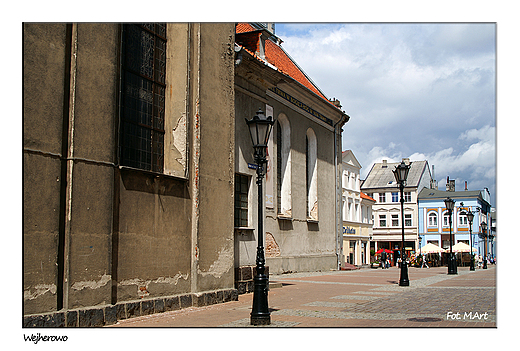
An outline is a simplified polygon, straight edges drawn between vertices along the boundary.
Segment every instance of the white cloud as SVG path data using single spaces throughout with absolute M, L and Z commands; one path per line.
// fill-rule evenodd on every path
M 343 135 L 343 148 L 352 150 L 363 166 L 362 177 L 369 171 L 373 163 L 386 159 L 390 162 L 397 162 L 403 157 L 427 160 L 433 165 L 437 176 L 459 178 L 479 187 L 494 188 L 495 178 L 495 51 L 495 25 L 483 23 L 449 24 L 376 24 L 318 24 L 290 25 L 284 36 L 284 26 L 277 26 L 277 33 L 284 41 L 284 47 L 327 96 L 339 99 L 351 120 L 345 125 Z

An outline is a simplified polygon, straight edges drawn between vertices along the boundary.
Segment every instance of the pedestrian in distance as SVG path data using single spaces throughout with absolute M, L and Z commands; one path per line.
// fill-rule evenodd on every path
M 383 250 L 382 254 L 381 252 L 381 257 L 382 269 L 385 269 L 386 267 L 387 255 L 385 251 Z
M 422 254 L 422 263 L 421 268 L 424 268 L 425 265 L 428 269 L 430 268 L 427 263 L 426 260 L 426 255 L 424 254 Z

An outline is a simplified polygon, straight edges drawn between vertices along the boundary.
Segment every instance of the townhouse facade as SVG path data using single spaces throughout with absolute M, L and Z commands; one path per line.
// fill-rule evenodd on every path
M 419 193 L 419 234 L 423 246 L 429 243 L 436 245 L 444 249 L 449 250 L 450 244 L 450 233 L 449 214 L 446 208 L 444 200 L 449 197 L 455 201 L 455 205 L 452 215 L 451 231 L 453 236 L 453 246 L 461 242 L 472 246 L 475 254 L 484 256 L 485 251 L 491 255 L 491 247 L 489 238 L 485 240 L 483 234 L 481 223 L 486 223 L 488 226 L 487 235 L 491 232 L 492 215 L 490 203 L 490 196 L 487 190 L 463 191 L 455 191 L 454 183 L 448 182 L 447 191 L 423 188 Z M 465 213 L 472 211 L 474 215 L 474 219 L 471 228 Z
M 343 262 L 359 266 L 365 265 L 370 263 L 370 243 L 373 235 L 372 230 L 372 207 L 377 201 L 361 191 L 360 169 L 363 168 L 351 150 L 342 151 L 342 200 L 343 240 Z
M 428 161 L 417 161 L 411 162 L 408 158 L 402 159 L 410 168 L 404 191 L 404 219 L 401 213 L 399 188 L 394 176 L 393 171 L 399 163 L 390 163 L 384 160 L 380 163 L 375 163 L 361 186 L 361 190 L 376 201 L 373 207 L 373 231 L 372 248 L 376 251 L 382 248 L 393 251 L 392 258 L 392 264 L 396 264 L 398 258 L 401 254 L 402 230 L 401 221 L 404 221 L 405 233 L 405 252 L 410 253 L 419 249 L 419 227 L 418 194 L 423 187 L 430 188 L 434 186 L 434 182 L 432 178 Z

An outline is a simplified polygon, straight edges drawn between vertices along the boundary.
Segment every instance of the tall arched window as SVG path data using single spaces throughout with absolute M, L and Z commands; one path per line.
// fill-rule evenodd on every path
M 317 139 L 315 134 L 313 130 L 309 128 L 306 135 L 306 164 L 307 206 L 307 217 L 311 219 L 318 220 L 318 209 L 317 186 Z
M 290 126 L 289 121 L 285 114 L 281 114 L 278 116 L 276 141 L 277 145 L 277 210 L 280 215 L 292 217 L 291 194 L 291 163 Z
M 436 227 L 438 225 L 437 218 L 438 217 L 436 212 L 430 212 L 428 215 L 428 226 Z

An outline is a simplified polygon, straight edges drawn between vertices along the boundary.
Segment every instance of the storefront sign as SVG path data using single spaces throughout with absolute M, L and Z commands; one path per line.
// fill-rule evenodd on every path
M 348 227 L 343 227 L 343 234 L 356 234 L 356 230 L 354 228 Z

